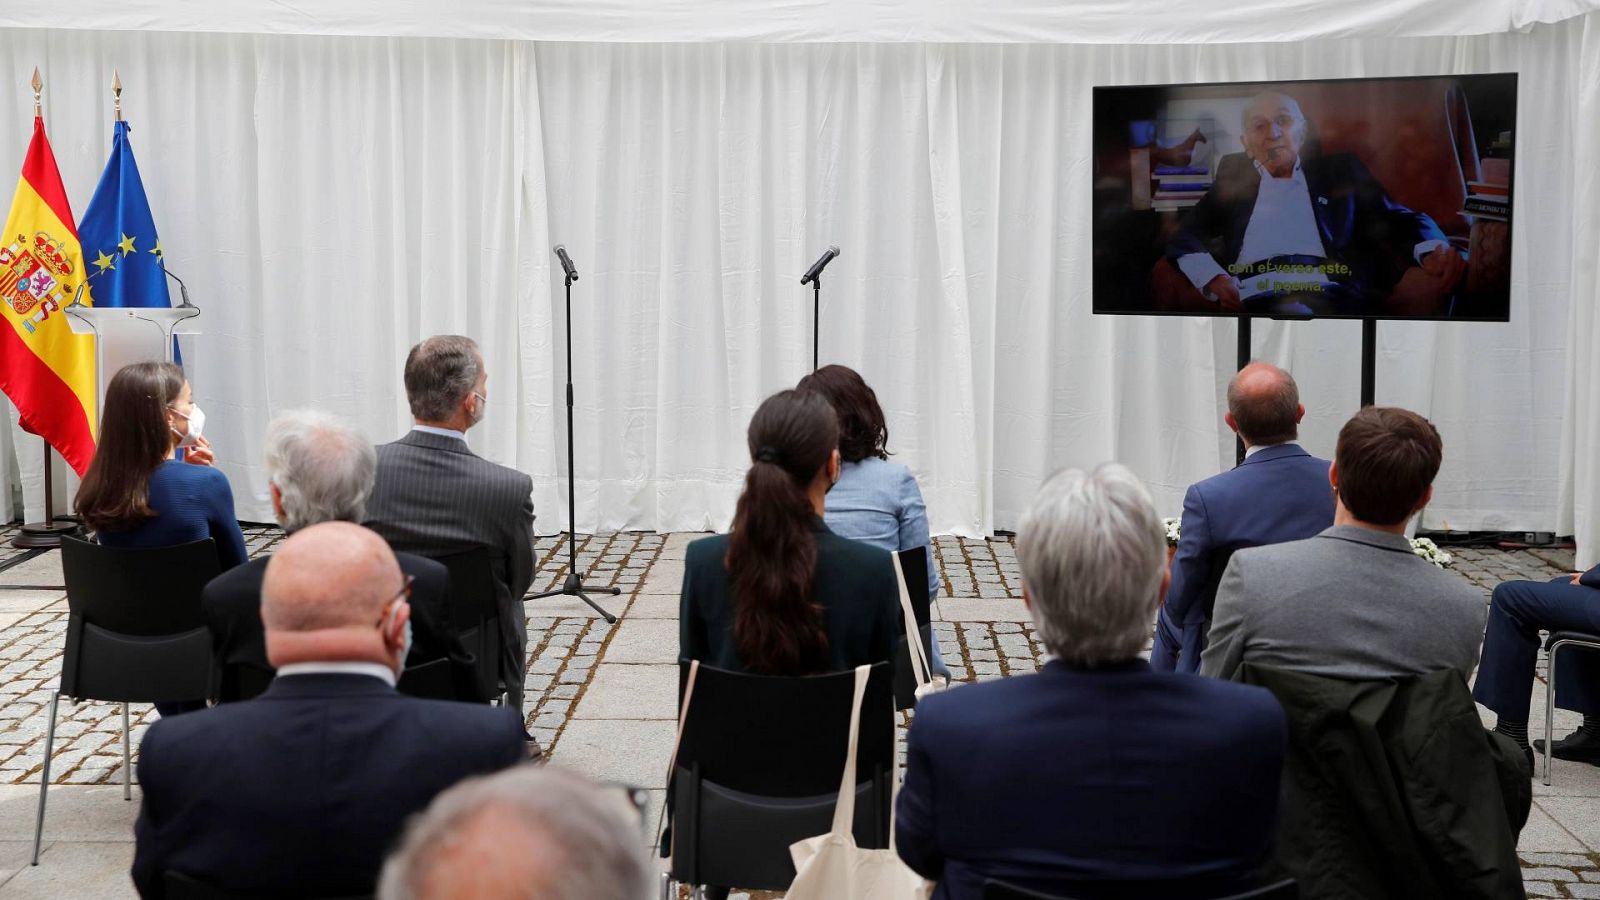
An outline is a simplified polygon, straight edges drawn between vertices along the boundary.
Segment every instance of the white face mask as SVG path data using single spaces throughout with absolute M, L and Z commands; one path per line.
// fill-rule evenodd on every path
M 193 405 L 189 416 L 185 417 L 174 409 L 175 414 L 186 419 L 187 423 L 187 430 L 182 432 L 172 427 L 173 432 L 180 435 L 179 447 L 189 447 L 195 445 L 202 435 L 205 418 L 205 414 L 198 405 Z

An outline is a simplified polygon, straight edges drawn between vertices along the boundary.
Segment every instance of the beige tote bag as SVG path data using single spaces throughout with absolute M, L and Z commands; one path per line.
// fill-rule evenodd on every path
M 942 679 L 936 683 L 933 679 L 930 665 L 915 617 L 903 571 L 897 557 L 893 562 L 912 670 L 916 685 L 914 695 L 919 700 L 929 694 L 944 690 L 949 685 Z
M 831 832 L 792 844 L 790 850 L 797 873 L 785 900 L 929 900 L 933 887 L 903 863 L 894 849 L 894 819 L 891 813 L 889 849 L 862 849 L 857 846 L 852 833 L 856 790 L 857 737 L 864 694 L 871 667 L 863 665 L 855 669 L 855 686 L 847 755 Z

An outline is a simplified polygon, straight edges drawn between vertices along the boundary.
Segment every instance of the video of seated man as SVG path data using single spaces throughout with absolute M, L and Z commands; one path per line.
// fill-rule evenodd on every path
M 1096 88 L 1094 106 L 1094 309 L 1096 313 L 1427 319 L 1505 321 L 1509 318 L 1511 196 L 1516 75 L 1467 76 Z

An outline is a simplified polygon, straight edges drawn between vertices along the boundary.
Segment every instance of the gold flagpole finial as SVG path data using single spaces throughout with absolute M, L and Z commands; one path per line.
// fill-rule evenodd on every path
M 31 84 L 34 96 L 34 111 L 36 117 L 42 116 L 42 105 L 41 98 L 42 94 L 43 82 L 39 69 L 35 67 L 32 77 Z
M 113 79 L 111 85 L 114 97 L 115 120 L 121 122 L 122 118 L 121 98 L 122 88 L 119 72 L 114 69 Z

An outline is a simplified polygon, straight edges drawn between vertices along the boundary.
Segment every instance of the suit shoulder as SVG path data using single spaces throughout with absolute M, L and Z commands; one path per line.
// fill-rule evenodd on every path
M 685 554 L 685 566 L 704 567 L 714 565 L 720 569 L 727 554 L 729 535 L 719 534 L 700 538 L 688 543 Z
M 450 735 L 454 741 L 469 742 L 491 748 L 511 740 L 520 741 L 522 737 L 522 723 L 515 711 L 505 707 L 493 707 L 476 704 L 398 696 L 396 699 L 404 703 L 407 712 L 417 724 L 431 733 Z
M 1183 674 L 1163 673 L 1172 680 L 1174 689 L 1190 692 L 1198 705 L 1212 708 L 1208 715 L 1238 718 L 1260 723 L 1277 723 L 1285 720 L 1282 707 L 1271 692 L 1262 687 L 1224 680 Z

